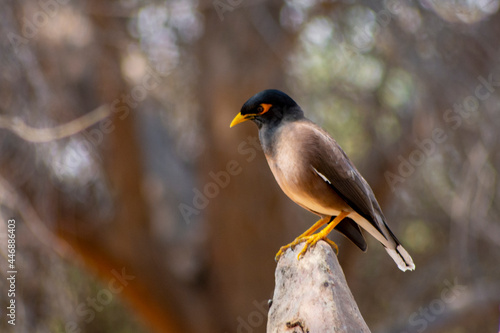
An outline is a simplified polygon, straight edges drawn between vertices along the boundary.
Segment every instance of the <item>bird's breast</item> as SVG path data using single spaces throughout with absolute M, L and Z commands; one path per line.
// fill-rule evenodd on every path
M 307 141 L 300 137 L 301 132 L 296 130 L 293 128 L 283 128 L 277 135 L 274 142 L 275 144 L 272 150 L 273 154 L 265 153 L 270 168 L 279 186 L 288 197 L 304 208 L 318 215 L 327 215 L 334 216 L 338 215 L 341 210 L 351 210 L 346 204 L 329 185 L 314 172 L 307 155 L 311 153 L 306 145 L 297 144 L 300 142 L 305 143 Z
M 300 206 L 320 216 L 337 216 L 344 206 L 343 201 L 330 189 L 326 183 L 320 183 L 316 184 L 316 189 L 311 189 L 311 184 L 303 184 L 311 177 L 312 173 L 306 175 L 301 178 L 299 169 L 295 168 L 288 163 L 278 163 L 268 159 L 269 166 L 278 184 L 282 190 L 289 198 Z

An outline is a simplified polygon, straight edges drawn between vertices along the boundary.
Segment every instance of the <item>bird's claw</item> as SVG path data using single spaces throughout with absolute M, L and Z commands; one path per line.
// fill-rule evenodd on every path
M 326 242 L 334 249 L 337 256 L 338 256 L 339 252 L 339 249 L 336 243 L 327 238 L 324 238 L 326 239 L 322 239 Z
M 297 245 L 306 239 L 308 238 L 306 237 L 297 237 L 294 241 L 284 246 L 282 246 L 278 252 L 275 257 L 275 261 L 278 262 L 281 257 L 288 248 L 294 249 L 296 245 Z
M 326 242 L 331 246 L 332 246 L 338 256 L 339 251 L 338 247 L 335 242 L 332 241 L 325 236 L 327 235 L 323 235 L 320 233 L 306 237 L 306 243 L 302 250 L 298 253 L 297 259 L 300 260 L 308 249 L 315 246 L 318 241 L 322 240 Z
M 332 241 L 325 236 L 319 233 L 317 234 L 303 237 L 299 237 L 289 244 L 281 247 L 275 257 L 275 261 L 278 262 L 281 257 L 288 248 L 294 249 L 296 245 L 300 243 L 305 241 L 306 243 L 302 249 L 297 256 L 297 260 L 300 260 L 308 249 L 314 246 L 318 241 L 323 240 L 333 247 L 338 256 L 339 251 L 338 246 Z

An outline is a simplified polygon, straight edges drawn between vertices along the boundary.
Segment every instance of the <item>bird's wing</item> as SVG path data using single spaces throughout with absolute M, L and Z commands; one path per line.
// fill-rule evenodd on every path
M 367 244 L 361 231 L 357 223 L 348 217 L 342 220 L 334 229 L 339 232 L 346 236 L 346 237 L 363 251 L 366 251 L 367 247 Z
M 370 187 L 366 181 L 351 162 L 345 153 L 332 137 L 327 133 L 316 125 L 311 123 L 311 128 L 315 133 L 309 149 L 313 151 L 311 155 L 311 167 L 316 174 L 329 184 L 332 189 L 355 211 L 369 222 L 387 239 L 386 233 L 382 231 L 386 229 L 380 208 Z M 382 219 L 376 217 L 382 217 Z

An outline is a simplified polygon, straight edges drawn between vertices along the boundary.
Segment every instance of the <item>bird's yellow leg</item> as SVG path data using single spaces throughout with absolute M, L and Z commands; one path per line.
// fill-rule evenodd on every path
M 338 246 L 332 241 L 327 238 L 328 234 L 346 217 L 349 215 L 349 212 L 341 212 L 333 221 L 322 230 L 316 234 L 304 237 L 303 239 L 307 242 L 304 247 L 298 255 L 297 258 L 300 259 L 302 255 L 306 252 L 308 248 L 315 245 L 318 241 L 323 240 L 332 246 L 338 252 Z
M 284 246 L 282 246 L 276 255 L 275 258 L 276 261 L 279 261 L 279 259 L 286 249 L 291 248 L 293 249 L 296 245 L 300 243 L 306 238 L 311 235 L 329 221 L 331 217 L 323 217 L 323 218 L 319 220 L 312 226 L 302 234 L 299 236 L 292 242 Z

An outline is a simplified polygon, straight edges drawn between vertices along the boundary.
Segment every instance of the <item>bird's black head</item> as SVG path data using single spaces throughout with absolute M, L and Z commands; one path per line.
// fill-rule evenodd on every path
M 261 128 L 263 124 L 279 123 L 285 117 L 298 118 L 303 116 L 303 112 L 294 100 L 282 91 L 273 89 L 269 89 L 260 92 L 253 96 L 243 104 L 240 112 L 233 120 L 230 127 L 247 120 L 251 120 L 256 123 L 259 128 Z

